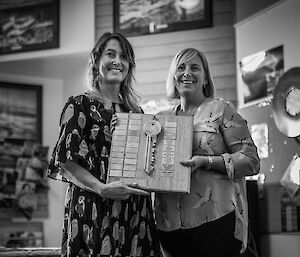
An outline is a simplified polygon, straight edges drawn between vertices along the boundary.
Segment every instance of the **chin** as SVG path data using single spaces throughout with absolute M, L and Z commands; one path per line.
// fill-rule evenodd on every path
M 107 82 L 112 83 L 120 83 L 125 79 L 122 77 L 108 77 L 106 80 Z

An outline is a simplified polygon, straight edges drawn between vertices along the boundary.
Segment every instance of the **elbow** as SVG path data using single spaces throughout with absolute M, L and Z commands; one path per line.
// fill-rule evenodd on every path
M 66 180 L 70 182 L 70 180 L 71 182 L 73 177 L 71 172 L 69 171 L 73 169 L 70 166 L 69 162 L 66 163 L 60 163 L 61 169 L 61 174 Z
M 252 175 L 257 175 L 260 171 L 260 160 L 257 154 L 256 155 L 251 157 L 250 160 L 250 168 L 252 172 Z
M 239 163 L 238 161 L 237 163 L 235 173 L 236 174 L 235 177 L 238 178 L 243 177 L 256 175 L 259 173 L 260 169 L 260 161 L 257 154 L 253 154 L 248 152 L 249 153 L 243 153 L 244 158 L 240 159 Z

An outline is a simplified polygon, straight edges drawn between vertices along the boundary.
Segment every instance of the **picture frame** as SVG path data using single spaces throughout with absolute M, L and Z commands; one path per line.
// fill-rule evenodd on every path
M 212 1 L 208 0 L 181 1 L 173 0 L 151 1 L 118 0 L 113 0 L 114 30 L 116 32 L 120 32 L 128 37 L 167 32 L 178 31 L 203 28 L 212 26 Z
M 32 141 L 41 143 L 42 135 L 42 85 L 33 85 L 8 82 L 0 82 L 0 124 L 3 129 L 0 138 L 10 141 Z M 6 128 L 7 132 L 3 132 Z
M 2 170 L 4 169 L 8 170 L 16 168 L 18 158 L 24 155 L 25 147 L 27 145 L 31 142 L 31 144 L 36 143 L 41 143 L 42 139 L 42 86 L 38 85 L 32 85 L 9 82 L 0 82 L 0 128 L 1 126 L 0 135 L 0 165 Z
M 0 31 L 0 55 L 18 53 L 30 51 L 50 49 L 59 47 L 59 0 L 27 0 L 23 1 L 19 0 L 3 0 L 0 5 L 0 27 L 2 28 Z
M 30 248 L 34 247 L 38 247 L 40 248 L 44 246 L 44 230 L 43 223 L 38 221 L 24 221 L 26 222 L 21 221 L 15 222 L 8 220 L 0 220 L 0 246 L 10 248 L 30 247 Z
M 265 101 L 269 101 L 273 98 L 273 94 L 276 87 L 278 83 L 279 79 L 284 73 L 284 49 L 283 45 L 280 45 L 269 49 L 256 52 L 253 54 L 244 57 L 239 61 L 238 66 L 238 81 L 237 85 L 238 97 L 238 105 L 240 109 L 251 105 L 258 104 Z

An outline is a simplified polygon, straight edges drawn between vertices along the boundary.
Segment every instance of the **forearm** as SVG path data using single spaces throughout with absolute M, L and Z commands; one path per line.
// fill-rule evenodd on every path
M 223 174 L 227 174 L 230 179 L 235 179 L 243 177 L 255 175 L 259 172 L 259 159 L 255 158 L 255 155 L 246 155 L 242 153 L 238 152 L 233 154 L 226 154 L 219 156 L 205 156 L 204 164 L 204 168 L 214 170 L 219 172 Z
M 64 164 L 61 164 L 63 171 L 63 173 L 64 177 L 77 186 L 85 190 L 93 192 L 97 194 L 101 195 L 101 192 L 104 186 L 104 184 L 95 177 L 89 172 L 85 169 L 76 163 L 72 161 L 68 161 Z

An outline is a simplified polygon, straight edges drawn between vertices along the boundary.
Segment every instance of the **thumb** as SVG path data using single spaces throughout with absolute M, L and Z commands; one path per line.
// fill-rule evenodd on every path
M 191 167 L 195 165 L 193 158 L 189 160 L 180 161 L 180 162 L 183 166 L 187 166 Z

